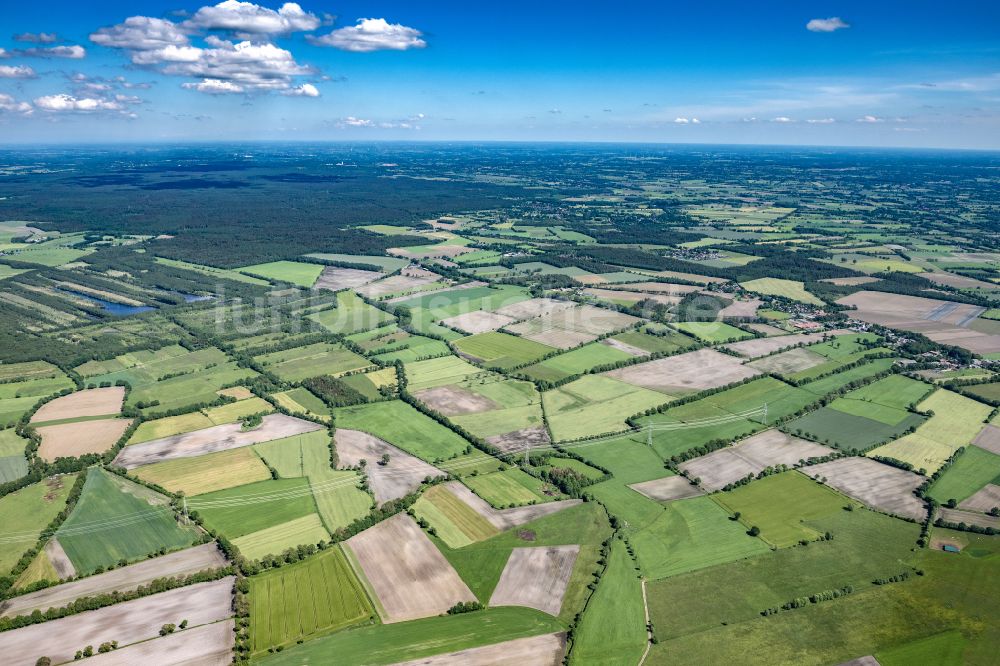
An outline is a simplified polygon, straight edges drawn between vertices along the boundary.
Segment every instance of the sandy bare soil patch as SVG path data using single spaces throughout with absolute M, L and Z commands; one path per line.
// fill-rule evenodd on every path
M 45 544 L 43 548 L 45 555 L 55 570 L 60 580 L 67 579 L 76 575 L 76 571 L 74 566 L 60 543 L 56 537 L 51 537 Z M 0 603 L 0 615 L 4 614 L 6 606 Z
M 979 289 L 989 291 L 993 291 L 1000 289 L 999 285 L 969 277 L 951 273 L 943 272 L 934 272 L 930 273 L 924 273 L 919 276 L 937 284 L 944 285 L 960 289 Z
M 976 493 L 959 504 L 959 508 L 964 510 L 976 512 L 986 513 L 995 507 L 1000 507 L 1000 485 L 990 483 Z
M 827 362 L 826 358 L 805 348 L 796 348 L 771 355 L 752 361 L 746 365 L 765 373 L 790 374 L 805 370 Z
M 499 510 L 495 509 L 465 486 L 456 480 L 444 484 L 449 491 L 469 506 L 499 530 L 506 530 L 558 512 L 582 502 L 578 499 L 565 500 Z
M 869 458 L 861 457 L 849 457 L 804 468 L 803 472 L 813 479 L 818 475 L 826 478 L 826 484 L 880 511 L 921 520 L 927 515 L 923 502 L 912 494 L 914 489 L 923 483 L 924 478 L 916 474 L 882 464 Z
M 443 613 L 460 601 L 477 601 L 473 594 L 437 548 L 409 516 L 401 513 L 350 538 L 346 543 L 363 571 L 385 614 L 384 621 L 388 623 L 427 617 Z
M 369 298 L 379 298 L 388 294 L 409 293 L 425 285 L 438 281 L 440 276 L 426 277 L 421 277 L 402 275 L 393 275 L 381 280 L 368 283 L 355 289 L 356 293 Z
M 612 338 L 605 338 L 600 343 L 636 357 L 646 356 L 650 355 L 650 352 Z
M 421 390 L 414 393 L 416 397 L 433 409 L 447 416 L 483 412 L 498 409 L 502 407 L 489 398 L 479 395 L 455 385 L 448 385 Z
M 235 621 L 231 620 L 205 625 L 123 648 L 104 654 L 97 654 L 87 660 L 88 666 L 134 666 L 138 664 L 148 664 L 158 666 L 226 666 L 232 663 Z
M 579 346 L 584 343 L 593 341 L 597 336 L 589 333 L 555 328 L 532 334 L 524 335 L 525 338 L 548 346 L 564 350 Z
M 628 291 L 634 291 L 678 295 L 682 297 L 688 293 L 699 291 L 701 287 L 690 285 L 647 281 L 647 282 L 628 283 L 615 286 L 618 289 Z
M 565 648 L 565 633 L 553 633 L 507 641 L 500 643 L 399 663 L 394 666 L 557 666 L 561 664 Z
M 981 448 L 995 454 L 1000 455 L 1000 427 L 992 425 L 986 425 L 975 438 L 972 443 Z
M 719 311 L 719 316 L 723 318 L 730 318 L 755 317 L 758 309 L 763 305 L 763 301 L 756 299 L 751 299 L 747 300 L 740 300 L 734 301 Z
M 416 489 L 426 477 L 446 476 L 446 473 L 392 445 L 367 433 L 359 431 L 337 428 L 334 439 L 341 467 L 349 467 L 358 465 L 362 459 L 366 460 L 366 473 L 377 502 L 381 503 L 402 497 Z M 391 456 L 389 465 L 383 466 L 376 463 L 387 453 Z
M 6 664 L 30 665 L 43 655 L 49 657 L 53 663 L 72 661 L 74 653 L 88 645 L 97 646 L 101 643 L 116 640 L 123 646 L 156 637 L 163 624 L 177 624 L 185 618 L 193 628 L 230 617 L 234 577 L 227 577 L 216 581 L 197 584 L 40 624 L 0 633 L 0 651 Z
M 627 383 L 667 393 L 678 391 L 697 391 L 722 386 L 761 374 L 758 370 L 742 365 L 739 359 L 711 349 L 702 349 L 694 351 L 610 371 L 603 374 Z
M 110 418 L 98 420 L 66 423 L 55 425 L 37 427 L 36 429 L 42 440 L 38 453 L 40 457 L 50 462 L 60 457 L 76 457 L 89 453 L 102 453 L 108 450 L 120 439 L 131 423 L 133 419 Z
M 383 273 L 359 269 L 330 266 L 326 266 L 313 286 L 313 289 L 325 289 L 336 291 L 348 288 L 356 288 L 383 277 Z
M 853 318 L 894 328 L 922 333 L 936 342 L 958 346 L 980 354 L 1000 352 L 1000 335 L 993 335 L 972 330 L 967 327 L 984 311 L 981 307 L 944 300 L 868 291 L 860 291 L 836 301 L 840 304 L 856 306 L 856 310 L 848 314 Z
M 472 312 L 441 320 L 440 323 L 451 328 L 455 328 L 467 333 L 472 334 L 494 331 L 514 322 L 515 318 L 492 312 L 478 310 Z
M 115 460 L 115 464 L 131 469 L 139 466 L 176 458 L 194 457 L 225 450 L 233 449 L 322 429 L 322 425 L 282 414 L 272 414 L 263 417 L 262 425 L 252 430 L 243 433 L 240 423 L 225 424 L 124 447 Z
M 31 418 L 31 423 L 40 423 L 51 421 L 74 418 L 109 415 L 115 415 L 120 413 L 125 393 L 124 387 L 117 386 L 104 388 L 88 389 L 57 398 L 43 405 Z
M 436 245 L 424 250 L 416 251 L 406 248 L 388 248 L 385 253 L 395 256 L 417 259 L 436 257 L 453 257 L 476 250 L 474 248 L 458 245 Z
M 982 527 L 990 527 L 1000 529 L 1000 518 L 987 515 L 983 513 L 976 513 L 953 509 L 941 508 L 937 516 L 946 522 L 953 523 L 965 523 L 968 525 L 974 525 Z
M 521 320 L 554 314 L 575 307 L 576 302 L 549 298 L 534 298 L 498 308 L 495 312 L 509 317 L 515 320 Z
M 693 484 L 686 478 L 680 475 L 676 475 L 630 485 L 629 487 L 647 497 L 657 501 L 670 501 L 692 497 L 704 494 L 703 490 Z
M 504 452 L 521 451 L 527 446 L 533 447 L 546 445 L 550 443 L 550 439 L 547 430 L 542 426 L 533 426 L 508 433 L 487 437 L 486 441 L 496 446 Z
M 522 606 L 536 609 L 557 617 L 562 607 L 563 598 L 579 551 L 579 545 L 557 546 L 513 549 L 489 602 L 489 606 Z
M 850 332 L 845 330 L 839 329 L 832 331 L 818 333 L 786 335 L 778 337 L 757 338 L 729 344 L 723 346 L 727 349 L 749 358 L 757 358 L 802 344 L 806 345 L 821 342 L 825 336 L 829 337 Z
M 212 542 L 95 575 L 10 599 L 0 603 L 0 615 L 7 616 L 29 614 L 35 609 L 45 610 L 51 607 L 62 607 L 79 598 L 117 591 L 124 592 L 133 590 L 157 578 L 172 577 L 225 566 L 227 562 L 215 543 Z
M 872 276 L 871 276 L 850 276 L 852 277 L 831 278 L 819 280 L 821 281 L 840 286 L 855 286 L 878 281 L 880 279 Z
M 660 293 L 645 293 L 637 291 L 605 289 L 597 288 L 587 288 L 582 291 L 587 294 L 596 298 L 611 301 L 624 301 L 630 303 L 636 303 L 640 301 L 647 300 L 666 305 L 671 305 L 679 303 L 684 298 L 680 295 L 676 295 Z
M 595 339 L 598 335 L 627 328 L 641 321 L 640 319 L 626 314 L 590 305 L 579 305 L 538 316 L 507 327 L 507 330 L 538 342 L 561 348 L 567 348 Z
M 782 464 L 790 466 L 812 457 L 822 457 L 834 452 L 831 448 L 788 435 L 776 429 L 771 429 L 749 437 L 730 447 L 714 451 L 704 456 L 683 463 L 678 466 L 693 478 L 699 478 L 701 487 L 708 491 L 713 492 L 750 474 L 755 475 L 766 468 Z

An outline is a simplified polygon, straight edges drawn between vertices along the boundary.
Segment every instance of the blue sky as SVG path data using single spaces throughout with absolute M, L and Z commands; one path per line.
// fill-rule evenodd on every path
M 269 140 L 505 140 L 742 143 L 1000 148 L 1000 2 L 809 2 L 619 3 L 329 2 L 276 3 L 70 2 L 52 0 L 42 3 L 4 3 L 0 22 L 9 33 L 0 35 L 0 142 Z

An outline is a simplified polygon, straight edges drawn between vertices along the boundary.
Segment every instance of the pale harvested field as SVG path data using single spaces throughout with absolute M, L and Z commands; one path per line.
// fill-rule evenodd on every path
M 123 646 L 156 637 L 162 625 L 187 619 L 192 627 L 215 622 L 231 616 L 233 577 L 227 577 L 217 581 L 197 584 L 40 624 L 0 633 L 0 650 L 4 663 L 13 666 L 32 666 L 40 656 L 47 656 L 56 664 L 73 660 L 74 653 L 87 645 L 97 646 L 101 643 L 116 640 Z M 200 649 L 211 650 L 211 646 L 200 646 Z
M 425 389 L 415 392 L 414 396 L 431 408 L 447 416 L 484 412 L 499 409 L 501 406 L 489 398 L 474 393 L 459 386 L 449 385 Z
M 768 336 L 780 336 L 789 335 L 788 331 L 768 324 L 752 323 L 746 325 L 745 327 Z
M 36 429 L 42 440 L 38 453 L 40 457 L 50 462 L 60 457 L 76 457 L 90 453 L 102 453 L 112 447 L 123 435 L 131 423 L 133 419 L 110 418 L 98 420 L 66 423 L 55 425 L 37 427 Z
M 989 527 L 1000 529 L 1000 518 L 987 515 L 983 513 L 976 513 L 952 509 L 941 508 L 938 515 L 942 520 L 952 523 L 960 523 L 964 522 L 968 525 L 976 525 L 984 528 Z
M 398 275 L 393 275 L 381 280 L 369 283 L 355 289 L 356 293 L 360 294 L 369 298 L 378 298 L 388 294 L 407 293 L 426 285 L 437 281 L 441 277 L 434 275 L 433 277 Z
M 384 275 L 379 272 L 349 268 L 344 268 L 332 266 L 326 266 L 313 286 L 313 289 L 325 289 L 336 291 L 348 288 L 356 288 L 378 279 Z
M 732 446 L 714 451 L 704 456 L 690 460 L 679 465 L 691 478 L 699 478 L 701 487 L 707 491 L 713 492 L 750 474 L 755 475 L 766 468 L 782 464 L 792 466 L 802 459 L 813 457 L 822 457 L 834 452 L 831 448 L 788 435 L 776 429 L 771 429 L 749 437 Z
M 444 319 L 439 322 L 443 325 L 472 334 L 495 331 L 514 322 L 514 318 L 493 312 L 478 310 L 472 312 Z
M 575 307 L 575 302 L 549 298 L 534 298 L 502 307 L 495 310 L 496 313 L 509 317 L 515 320 L 522 320 L 551 314 Z
M 758 370 L 742 365 L 739 359 L 711 349 L 701 349 L 695 351 L 676 355 L 606 372 L 605 375 L 634 385 L 667 393 L 678 391 L 698 391 L 722 386 L 761 374 Z
M 359 464 L 362 459 L 366 460 L 366 473 L 376 500 L 379 504 L 402 497 L 419 487 L 425 477 L 447 476 L 444 472 L 386 442 L 364 432 L 339 428 L 335 432 L 335 443 L 341 467 L 349 467 Z M 387 452 L 390 456 L 390 465 L 383 466 L 376 463 Z
M 644 293 L 635 291 L 594 288 L 587 288 L 582 291 L 586 294 L 596 298 L 611 301 L 622 301 L 630 303 L 634 303 L 645 300 L 650 300 L 660 304 L 669 305 L 678 304 L 682 299 L 683 296 L 659 293 Z
M 923 483 L 924 478 L 916 474 L 882 464 L 869 458 L 859 457 L 849 457 L 804 468 L 802 471 L 812 478 L 818 475 L 827 479 L 826 484 L 880 511 L 921 520 L 927 515 L 924 503 L 912 494 L 914 489 Z
M 106 666 L 134 666 L 138 664 L 148 664 L 152 666 L 227 666 L 232 663 L 235 622 L 231 620 L 224 621 L 189 629 L 103 654 L 96 654 L 85 662 L 89 665 Z
M 564 349 L 594 340 L 598 336 L 612 331 L 621 330 L 640 322 L 639 318 L 614 311 L 589 305 L 580 305 L 546 314 L 506 327 L 506 330 L 537 342 Z
M 680 475 L 676 475 L 630 485 L 630 488 L 651 499 L 658 501 L 670 501 L 692 497 L 704 494 L 703 490 L 693 484 L 686 478 Z
M 849 277 L 835 278 L 822 279 L 821 282 L 826 282 L 840 286 L 855 286 L 878 281 L 880 279 L 872 276 L 871 276 L 853 276 Z
M 757 299 L 748 299 L 750 300 L 734 301 L 729 305 L 719 311 L 719 316 L 723 318 L 755 317 L 758 309 L 763 305 L 763 302 Z
M 808 369 L 827 362 L 826 358 L 805 348 L 796 348 L 761 358 L 746 364 L 762 372 L 788 375 Z
M 598 336 L 591 334 L 582 332 L 565 330 L 565 329 L 554 328 L 551 329 L 523 336 L 527 339 L 559 349 L 566 350 L 594 340 Z
M 980 307 L 943 300 L 868 291 L 861 291 L 836 301 L 840 304 L 857 306 L 857 310 L 847 313 L 850 317 L 868 322 L 921 333 L 936 342 L 958 346 L 980 354 L 1000 352 L 1000 335 L 991 335 L 966 328 L 984 309 Z
M 554 616 L 558 616 L 580 547 L 576 545 L 555 546 L 513 549 L 489 602 L 489 606 L 522 606 L 536 609 Z
M 506 452 L 517 451 L 523 451 L 525 447 L 530 445 L 531 447 L 548 445 L 550 441 L 548 433 L 544 426 L 534 426 L 503 434 L 487 437 L 486 441 L 496 446 L 502 451 Z
M 990 483 L 976 493 L 959 504 L 959 508 L 964 510 L 985 513 L 989 512 L 993 507 L 1000 507 L 1000 485 Z
M 31 418 L 31 423 L 40 423 L 50 421 L 93 416 L 116 415 L 120 413 L 125 393 L 124 387 L 116 386 L 103 388 L 88 389 L 57 398 L 43 405 Z
M 410 250 L 406 248 L 388 248 L 385 253 L 395 256 L 417 259 L 435 257 L 454 257 L 466 253 L 474 251 L 474 248 L 458 245 L 438 245 L 425 250 L 417 251 Z
M 995 454 L 1000 455 L 1000 427 L 992 425 L 986 425 L 972 441 L 973 444 L 983 449 Z
M 677 295 L 682 297 L 686 294 L 699 291 L 701 287 L 690 285 L 656 282 L 638 282 L 636 283 L 628 283 L 617 286 L 617 289 L 628 291 L 634 291 Z
M 952 287 L 959 289 L 979 289 L 987 291 L 994 291 L 1000 288 L 998 285 L 973 278 L 952 273 L 942 272 L 929 272 L 921 274 L 922 277 L 935 283 Z
M 225 424 L 124 447 L 113 463 L 129 469 L 170 459 L 200 456 L 209 453 L 242 447 L 322 429 L 323 425 L 281 414 L 264 415 L 262 425 L 252 430 L 242 433 L 240 423 Z
M 51 537 L 45 544 L 43 548 L 45 557 L 46 556 L 61 580 L 75 576 L 76 572 L 75 568 L 62 546 L 56 537 Z M 4 614 L 5 605 L 0 605 L 0 615 Z
M 558 512 L 582 502 L 578 499 L 565 500 L 499 510 L 495 509 L 465 486 L 456 480 L 444 484 L 448 490 L 478 513 L 495 527 L 501 531 L 509 529 Z
M 553 633 L 507 641 L 496 644 L 463 650 L 399 663 L 394 666 L 557 666 L 561 664 L 565 650 L 565 633 Z
M 647 351 L 612 338 L 605 338 L 600 343 L 609 346 L 618 350 L 636 357 L 647 356 L 651 353 Z
M 701 284 L 723 283 L 728 281 L 724 278 L 713 277 L 683 272 L 671 271 L 640 271 L 641 273 L 667 279 L 680 279 Z
M 51 607 L 60 608 L 79 598 L 118 591 L 122 592 L 131 591 L 157 578 L 172 577 L 225 566 L 227 562 L 215 543 L 211 542 L 141 562 L 13 598 L 0 603 L 0 616 L 26 615 L 37 609 L 44 611 Z
M 778 337 L 762 338 L 757 338 L 724 345 L 725 348 L 748 358 L 757 358 L 802 344 L 810 344 L 821 342 L 825 336 L 830 337 L 851 332 L 843 329 L 838 329 L 832 331 L 817 333 L 787 335 Z
M 450 564 L 409 515 L 401 513 L 356 535 L 345 542 L 363 571 L 385 614 L 383 620 L 387 623 L 416 619 L 441 614 L 459 602 L 477 601 L 475 597 Z

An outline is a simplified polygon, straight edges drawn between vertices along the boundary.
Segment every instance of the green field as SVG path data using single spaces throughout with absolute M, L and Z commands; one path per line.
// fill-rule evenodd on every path
M 914 664 L 937 664 L 942 666 L 959 665 L 963 664 L 962 656 L 967 642 L 959 630 L 948 631 L 926 638 L 922 638 L 903 645 L 878 652 L 876 656 L 880 666 L 910 666 Z
M 313 513 L 232 539 L 242 555 L 250 560 L 263 558 L 268 555 L 278 555 L 287 549 L 303 545 L 315 545 L 329 540 L 329 534 L 319 516 Z
M 147 482 L 156 484 L 171 492 L 183 492 L 188 496 L 192 496 L 265 480 L 271 477 L 269 470 L 249 446 L 195 457 L 174 459 L 143 466 L 132 471 L 137 478 Z
M 690 337 L 674 332 L 666 327 L 662 332 L 653 333 L 647 332 L 651 327 L 644 330 L 628 331 L 612 336 L 611 340 L 616 340 L 652 353 L 660 352 L 665 353 L 673 352 L 683 348 L 689 348 L 695 346 Z
M 599 342 L 594 342 L 527 367 L 521 371 L 533 380 L 557 381 L 573 375 L 582 374 L 597 366 L 614 363 L 634 358 L 629 354 Z
M 1000 382 L 989 382 L 991 383 L 979 384 L 961 388 L 965 392 L 975 396 L 980 397 L 988 401 L 1000 401 Z
M 852 415 L 828 406 L 811 412 L 784 425 L 783 429 L 792 434 L 804 433 L 817 441 L 848 451 L 852 449 L 863 451 L 875 445 L 897 438 L 911 426 L 919 426 L 926 418 L 916 414 L 907 414 L 905 419 L 894 426 L 860 416 Z
M 852 502 L 843 496 L 795 471 L 790 471 L 771 476 L 731 491 L 711 495 L 730 514 L 741 513 L 740 522 L 747 528 L 758 526 L 762 540 L 778 548 L 794 546 L 801 540 L 814 541 L 824 535 L 807 524 L 842 511 L 843 507 Z
M 360 393 L 370 400 L 380 400 L 385 398 L 379 391 L 379 388 L 385 386 L 395 386 L 397 379 L 395 368 L 390 367 L 370 372 L 355 374 L 341 378 L 342 382 Z
M 142 558 L 163 548 L 173 550 L 193 544 L 198 536 L 194 528 L 181 526 L 168 506 L 166 498 L 142 486 L 97 468 L 90 468 L 82 494 L 73 512 L 60 527 L 56 535 L 78 574 L 92 573 L 97 569 L 115 564 L 122 560 L 131 562 Z
M 499 533 L 497 529 L 478 513 L 442 486 L 434 486 L 426 491 L 413 506 L 416 515 L 425 519 L 436 529 L 439 538 L 452 548 L 459 548 L 491 537 Z
M 410 263 L 408 259 L 402 259 L 393 257 L 374 255 L 359 255 L 328 253 L 311 253 L 304 256 L 325 261 L 339 263 L 369 265 L 375 265 L 380 267 L 387 272 L 393 272 L 405 267 Z
M 571 450 L 585 459 L 610 470 L 618 482 L 624 484 L 632 484 L 659 478 L 667 474 L 667 470 L 663 469 L 663 461 L 646 443 L 645 433 L 623 435 L 616 438 L 583 443 L 574 446 Z
M 189 510 L 198 511 L 207 526 L 233 539 L 315 513 L 316 507 L 307 479 L 303 478 L 267 480 L 205 494 L 188 501 Z
M 393 316 L 367 303 L 356 294 L 350 291 L 337 292 L 336 307 L 308 315 L 308 318 L 316 322 L 329 331 L 346 335 L 376 328 L 388 322 L 393 321 Z
M 306 288 L 312 287 L 323 270 L 323 266 L 317 264 L 288 261 L 278 261 L 248 266 L 237 269 L 241 273 L 270 280 L 285 282 Z
M 515 607 L 502 607 L 471 613 L 441 616 L 406 622 L 366 627 L 344 631 L 288 648 L 281 652 L 264 656 L 257 662 L 264 666 L 295 666 L 327 663 L 331 655 L 336 655 L 339 663 L 377 666 L 422 658 L 520 638 L 565 630 L 563 625 L 549 615 L 532 609 Z
M 27 460 L 25 456 L 25 450 L 29 441 L 17 435 L 13 428 L 0 430 L 0 483 L 15 480 L 27 474 L 28 470 Z
M 456 340 L 453 344 L 459 351 L 477 359 L 488 367 L 509 368 L 525 364 L 554 351 L 554 348 L 528 339 L 498 332 L 488 332 L 470 336 Z
M 334 547 L 293 565 L 270 571 L 251 579 L 250 599 L 251 635 L 251 650 L 256 653 L 281 645 L 286 646 L 298 640 L 311 638 L 369 620 L 374 620 L 374 612 L 362 588 L 339 547 Z
M 968 446 L 958 458 L 930 487 L 928 494 L 942 504 L 952 499 L 960 503 L 990 483 L 997 483 L 1000 478 L 1000 456 L 975 446 Z
M 730 342 L 752 338 L 752 334 L 725 323 L 716 321 L 710 322 L 679 322 L 671 325 L 677 329 L 689 334 L 702 341 L 711 344 Z
M 412 392 L 459 382 L 467 377 L 482 374 L 483 370 L 453 355 L 449 355 L 444 357 L 409 363 L 405 364 L 404 368 L 408 384 L 408 389 Z
M 578 379 L 542 394 L 542 400 L 553 437 L 556 441 L 569 440 L 592 435 L 622 431 L 628 428 L 625 419 L 645 410 L 668 402 L 670 397 L 658 392 L 632 385 L 604 375 L 586 375 Z
M 915 469 L 924 469 L 929 475 L 937 470 L 958 448 L 968 445 L 982 428 L 984 419 L 992 412 L 990 407 L 969 398 L 940 388 L 917 406 L 922 411 L 933 411 L 935 415 L 926 421 L 913 433 L 893 442 L 870 451 L 867 455 L 891 457 L 912 464 Z
M 740 286 L 749 291 L 762 294 L 777 296 L 804 303 L 823 306 L 823 301 L 807 291 L 801 281 L 773 278 L 761 278 L 740 283 Z
M 363 357 L 337 344 L 322 342 L 300 347 L 296 347 L 255 357 L 256 361 L 281 379 L 288 382 L 297 382 L 307 378 L 323 375 L 338 375 L 345 372 L 369 367 L 371 363 Z
M 473 476 L 469 475 L 463 478 L 463 482 L 478 495 L 495 507 L 499 508 L 544 502 L 559 497 L 558 491 L 541 481 L 517 468 L 512 467 L 503 471 Z M 542 492 L 547 486 L 550 494 Z
M 268 281 L 247 275 L 234 270 L 224 269 L 177 260 L 157 257 L 156 262 L 169 266 L 191 271 L 215 278 L 220 278 L 257 285 L 264 286 L 269 285 Z
M 606 570 L 589 602 L 576 633 L 570 664 L 595 664 L 631 666 L 639 662 L 647 643 L 642 587 L 633 563 L 621 541 L 613 540 Z
M 0 514 L 4 517 L 3 528 L 6 533 L 19 535 L 23 538 L 0 542 L 0 575 L 5 575 L 16 565 L 22 554 L 34 545 L 37 538 L 46 527 L 65 507 L 67 498 L 75 480 L 74 474 L 50 478 L 28 486 L 0 498 Z
M 335 409 L 335 417 L 338 427 L 365 431 L 427 461 L 445 460 L 462 454 L 470 445 L 463 438 L 401 401 L 388 401 Z

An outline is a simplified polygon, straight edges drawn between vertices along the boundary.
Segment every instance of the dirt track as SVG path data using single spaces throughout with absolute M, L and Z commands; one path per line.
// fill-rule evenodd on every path
M 359 464 L 362 459 L 366 460 L 366 470 L 371 488 L 379 504 L 402 497 L 416 489 L 425 477 L 447 476 L 444 472 L 382 440 L 361 431 L 342 429 L 337 429 L 335 435 L 335 443 L 341 467 L 349 467 Z M 390 455 L 390 463 L 386 466 L 376 464 L 386 452 Z
M 193 457 L 224 450 L 233 449 L 322 429 L 325 426 L 282 414 L 272 414 L 263 417 L 262 425 L 252 430 L 242 433 L 240 423 L 225 424 L 124 447 L 113 463 L 131 469 L 144 465 L 171 459 Z
M 94 416 L 113 415 L 119 415 L 124 398 L 125 390 L 123 386 L 90 389 L 76 392 L 55 399 L 45 404 L 35 412 L 31 419 L 31 423 L 39 423 L 56 420 Z
M 447 489 L 500 530 L 506 530 L 558 512 L 582 502 L 578 499 L 564 500 L 500 510 L 495 509 L 457 480 L 444 484 Z
M 134 666 L 138 664 L 148 664 L 152 666 L 226 666 L 232 663 L 233 655 L 232 649 L 235 623 L 232 619 L 201 626 L 116 650 L 109 653 L 99 654 L 86 660 L 87 666 Z
M 554 616 L 558 616 L 579 550 L 578 545 L 523 548 L 513 549 L 489 602 L 489 606 L 521 606 L 533 608 Z
M 196 584 L 143 598 L 35 625 L 0 633 L 0 650 L 4 663 L 13 666 L 33 666 L 42 655 L 49 657 L 56 664 L 72 660 L 75 652 L 90 644 L 96 647 L 104 642 L 116 640 L 123 646 L 156 637 L 162 625 L 169 623 L 178 624 L 186 618 L 192 627 L 218 621 L 231 616 L 233 577 L 227 577 L 216 581 Z
M 212 542 L 89 577 L 55 586 L 0 602 L 0 616 L 29 615 L 35 608 L 43 611 L 51 607 L 62 607 L 79 598 L 117 591 L 131 591 L 157 578 L 171 577 L 224 566 L 227 562 L 214 542 Z
M 440 552 L 409 516 L 401 513 L 349 539 L 346 544 L 356 558 L 385 613 L 384 622 L 390 623 L 427 617 L 443 613 L 459 602 L 476 600 L 475 596 Z
M 562 663 L 562 659 L 565 648 L 565 633 L 554 633 L 512 640 L 492 645 L 475 648 L 399 663 L 393 666 L 557 666 Z

